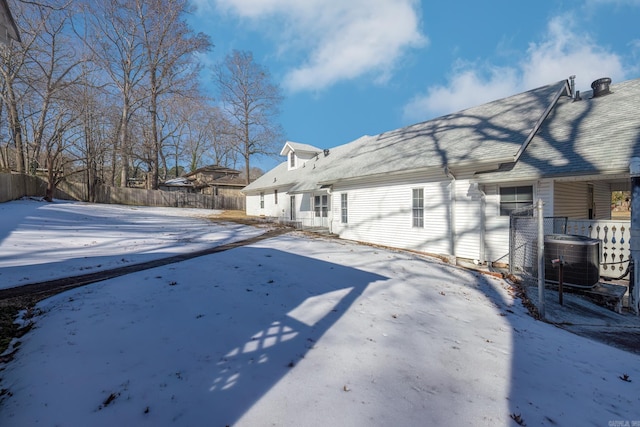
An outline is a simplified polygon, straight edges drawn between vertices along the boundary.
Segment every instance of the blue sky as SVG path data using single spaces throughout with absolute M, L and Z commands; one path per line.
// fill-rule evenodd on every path
M 589 90 L 591 81 L 601 77 L 611 77 L 614 83 L 640 77 L 640 0 L 601 0 L 527 1 L 499 0 L 484 2 L 473 0 L 420 1 L 416 0 L 192 0 L 195 9 L 190 19 L 193 29 L 209 34 L 216 47 L 203 58 L 204 64 L 214 64 L 234 49 L 253 52 L 255 61 L 268 68 L 285 95 L 280 120 L 288 140 L 326 148 L 347 143 L 363 135 L 374 135 L 561 80 L 576 74 L 577 90 Z M 268 170 L 284 159 L 254 159 L 253 164 Z M 205 69 L 202 80 L 205 88 L 210 87 L 211 73 Z

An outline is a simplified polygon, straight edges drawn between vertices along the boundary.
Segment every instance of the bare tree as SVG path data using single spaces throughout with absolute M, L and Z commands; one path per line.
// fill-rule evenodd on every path
M 225 116 L 219 107 L 211 105 L 210 100 L 189 98 L 180 96 L 174 96 L 163 102 L 167 110 L 165 116 L 174 123 L 172 127 L 160 133 L 164 133 L 171 129 L 173 132 L 165 147 L 171 150 L 164 157 L 170 157 L 174 163 L 173 170 L 180 170 L 180 160 L 191 171 L 208 164 L 215 164 L 230 167 L 234 167 L 236 154 L 230 142 L 228 131 L 229 123 Z
M 161 138 L 158 134 L 158 103 L 161 96 L 171 93 L 195 93 L 196 88 L 194 84 L 199 69 L 193 60 L 193 54 L 206 51 L 212 46 L 208 36 L 201 33 L 194 34 L 184 19 L 184 15 L 187 11 L 187 0 L 135 0 L 136 7 L 143 38 L 142 42 L 146 55 L 146 65 L 148 78 L 149 108 L 151 122 L 152 156 L 151 182 L 152 188 L 156 189 L 158 185 L 158 172 L 162 148 L 161 143 Z
M 2 90 L 1 94 L 2 100 L 6 108 L 6 112 L 10 135 L 15 148 L 15 163 L 16 171 L 23 174 L 27 169 L 23 136 L 24 127 L 22 117 L 20 113 L 20 104 L 26 89 L 22 81 L 22 77 L 26 67 L 27 57 L 27 53 L 32 47 L 35 42 L 35 37 L 32 35 L 21 35 L 22 44 L 12 41 L 7 45 L 0 45 L 0 78 L 2 81 Z M 25 7 L 18 8 L 14 8 L 15 18 L 18 23 L 24 22 L 24 17 Z
M 117 127 L 119 117 L 117 107 L 114 103 L 106 102 L 109 98 L 104 86 L 95 80 L 95 73 L 89 67 L 89 63 L 82 63 L 82 84 L 73 87 L 69 94 L 67 102 L 77 115 L 80 128 L 78 132 L 78 137 L 74 138 L 74 144 L 69 148 L 80 162 L 84 180 L 87 188 L 87 198 L 91 203 L 96 201 L 98 184 L 108 182 L 112 171 L 115 165 L 111 164 L 110 155 L 114 152 L 112 143 Z
M 63 138 L 76 120 L 77 115 L 66 103 L 71 88 L 80 83 L 80 65 L 83 61 L 82 57 L 78 57 L 74 48 L 74 40 L 70 39 L 69 23 L 70 17 L 67 9 L 57 10 L 40 6 L 31 8 L 23 33 L 33 35 L 35 42 L 27 53 L 30 66 L 25 74 L 28 85 L 32 88 L 29 106 L 30 106 L 28 126 L 31 133 L 30 141 L 33 148 L 33 160 L 43 159 L 43 163 L 47 165 L 48 183 L 45 199 L 51 201 L 58 180 L 64 176 L 58 166 L 67 144 Z
M 231 127 L 228 119 L 219 107 L 202 102 L 198 108 L 192 110 L 187 120 L 188 132 L 184 147 L 190 158 L 189 166 L 192 171 L 206 164 L 213 164 L 235 168 L 237 154 L 231 136 Z
M 212 159 L 212 163 L 223 166 L 235 169 L 238 156 L 237 144 L 233 138 L 233 133 L 231 124 L 229 119 L 219 107 L 215 106 L 211 106 L 203 111 L 208 117 L 204 124 L 202 131 L 207 136 L 209 157 Z
M 245 163 L 246 182 L 250 183 L 250 160 L 253 156 L 260 155 L 270 156 L 275 154 L 275 147 L 280 141 L 282 137 L 282 131 L 280 125 L 276 122 L 282 98 L 279 87 L 272 83 L 268 71 L 260 65 L 254 62 L 253 56 L 251 52 L 232 51 L 222 63 L 217 65 L 214 70 L 214 75 L 225 111 L 228 113 L 230 126 L 228 131 L 235 142 L 237 151 Z
M 116 0 L 104 0 L 97 2 L 87 2 L 87 8 L 85 12 L 86 21 L 80 27 L 84 33 L 81 37 L 94 55 L 94 61 L 105 71 L 113 85 L 118 89 L 121 99 L 117 143 L 121 159 L 121 178 L 120 185 L 125 187 L 128 182 L 132 151 L 130 125 L 133 113 L 140 107 L 144 96 L 142 91 L 138 90 L 147 70 L 144 59 L 145 53 L 142 43 L 143 38 L 137 17 L 137 10 L 134 4 L 128 1 Z

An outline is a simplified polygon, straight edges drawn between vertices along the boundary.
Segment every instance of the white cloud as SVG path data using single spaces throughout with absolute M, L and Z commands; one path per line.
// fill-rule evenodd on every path
M 405 117 L 411 121 L 421 121 L 440 114 L 457 111 L 472 106 L 484 103 L 492 99 L 496 99 L 510 95 L 514 93 L 514 88 L 519 86 L 519 80 L 515 69 L 506 67 L 480 67 L 487 69 L 482 76 L 480 69 L 474 68 L 475 64 L 460 64 L 450 79 L 448 86 L 433 86 L 427 89 L 427 93 L 414 98 L 404 108 Z
M 424 46 L 428 39 L 420 32 L 419 3 L 414 0 L 217 0 L 218 7 L 224 11 L 267 26 L 268 33 L 278 39 L 281 57 L 301 58 L 285 76 L 284 86 L 291 91 L 322 90 L 343 81 L 367 75 L 378 81 L 384 81 L 391 73 L 407 49 Z
M 550 19 L 544 39 L 540 42 L 530 44 L 522 61 L 510 67 L 497 67 L 485 64 L 471 63 L 455 66 L 446 86 L 434 86 L 427 88 L 426 92 L 413 98 L 403 109 L 406 121 L 420 121 L 439 115 L 457 111 L 520 92 L 562 80 L 576 74 L 577 90 L 590 90 L 590 82 L 601 77 L 611 77 L 614 82 L 624 80 L 631 70 L 625 69 L 621 56 L 600 46 L 587 34 L 575 32 L 573 21 L 567 16 L 561 16 Z
M 614 82 L 622 80 L 626 75 L 622 60 L 620 56 L 601 47 L 587 34 L 579 34 L 570 30 L 573 26 L 571 21 L 565 17 L 556 17 L 549 22 L 546 40 L 538 44 L 531 44 L 528 50 L 526 60 L 520 64 L 523 79 L 522 86 L 527 89 L 558 81 L 573 74 L 577 75 L 577 89 L 582 90 L 588 90 L 592 81 L 604 76 L 611 77 Z
M 586 3 L 588 5 L 598 5 L 607 4 L 620 5 L 639 6 L 640 4 L 640 0 L 587 0 Z

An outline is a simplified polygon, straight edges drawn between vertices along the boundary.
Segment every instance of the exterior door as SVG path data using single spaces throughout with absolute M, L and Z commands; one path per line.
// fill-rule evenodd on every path
M 330 206 L 329 205 L 329 198 L 328 194 L 314 195 L 314 226 L 328 228 L 329 226 L 329 220 L 328 215 Z
M 290 220 L 292 220 L 292 221 L 296 219 L 296 210 L 295 195 L 291 195 L 290 198 Z

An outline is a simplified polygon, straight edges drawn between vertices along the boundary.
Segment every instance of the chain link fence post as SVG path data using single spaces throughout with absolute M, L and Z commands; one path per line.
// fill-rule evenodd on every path
M 545 281 L 545 271 L 544 248 L 544 228 L 543 205 L 542 199 L 538 199 L 536 208 L 537 214 L 537 223 L 538 227 L 537 234 L 537 244 L 538 284 L 538 312 L 543 320 L 545 317 L 545 297 L 544 293 Z

